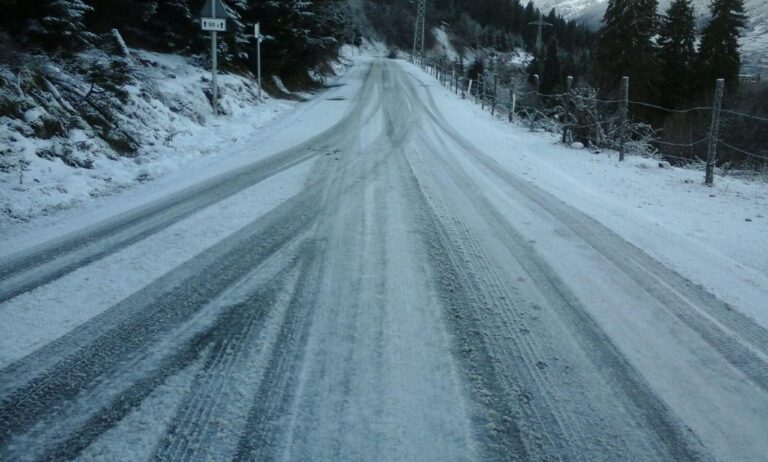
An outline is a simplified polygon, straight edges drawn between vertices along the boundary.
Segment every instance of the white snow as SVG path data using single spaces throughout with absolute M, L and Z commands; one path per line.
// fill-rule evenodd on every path
M 0 305 L 0 367 L 32 352 L 76 327 L 257 218 L 300 191 L 313 162 L 309 161 L 243 191 L 162 231 L 153 239 L 137 243 L 106 258 Z M 0 255 L 8 255 L 147 203 L 204 180 L 246 165 L 295 145 L 335 124 L 346 113 L 351 96 L 358 91 L 364 64 L 356 60 L 347 74 L 334 80 L 335 86 L 308 103 L 304 103 L 261 128 L 253 127 L 260 119 L 238 121 L 228 117 L 212 122 L 208 129 L 214 133 L 214 140 L 206 142 L 204 133 L 197 133 L 184 140 L 185 150 L 208 150 L 209 154 L 182 161 L 183 151 L 166 164 L 161 160 L 149 165 L 158 176 L 157 180 L 118 194 L 90 199 L 49 216 L 41 216 L 27 222 L 6 224 L 4 240 L 0 244 Z M 79 184 L 70 177 L 66 177 L 68 189 Z M 169 165 L 167 173 L 162 170 Z
M 620 163 L 615 154 L 596 155 L 562 146 L 552 135 L 531 133 L 520 127 L 505 123 L 456 96 L 409 63 L 400 63 L 422 83 L 423 93 L 430 92 L 437 111 L 470 142 L 502 168 L 553 195 L 557 199 L 589 215 L 660 262 L 704 288 L 766 328 L 768 324 L 768 190 L 765 183 L 718 177 L 714 188 L 702 186 L 702 171 L 674 168 L 659 168 L 656 161 L 635 157 Z M 570 232 L 571 223 L 563 223 L 469 155 L 454 155 L 447 149 L 445 163 L 458 162 L 477 188 L 533 246 L 581 302 L 583 307 L 648 382 L 653 390 L 696 435 L 716 460 L 760 460 L 768 451 L 768 442 L 764 439 L 768 405 L 765 393 L 713 348 L 713 340 L 706 340 L 674 315 L 672 307 L 648 295 L 648 289 L 609 260 L 610 250 L 602 250 Z M 728 329 L 692 303 L 692 310 L 730 335 Z M 660 275 L 648 274 L 660 288 L 676 290 Z M 764 354 L 747 346 L 763 363 L 768 360 Z
M 20 159 L 27 164 L 23 171 L 16 169 L 0 174 L 0 205 L 6 211 L 0 218 L 0 230 L 10 227 L 16 222 L 54 213 L 99 196 L 107 195 L 153 180 L 186 164 L 209 156 L 220 157 L 230 149 L 241 149 L 248 144 L 248 134 L 293 106 L 293 102 L 272 99 L 267 94 L 264 103 L 256 104 L 256 84 L 243 77 L 226 74 L 220 75 L 221 107 L 227 115 L 215 119 L 204 92 L 210 85 L 210 74 L 182 57 L 135 50 L 134 54 L 143 62 L 141 70 L 148 80 L 126 88 L 131 95 L 122 124 L 139 137 L 144 145 L 134 157 L 119 157 L 103 142 L 80 130 L 71 130 L 67 138 L 46 140 L 24 135 L 15 122 L 6 118 L 0 118 L 0 141 L 12 151 L 17 164 Z M 73 157 L 93 160 L 93 169 L 74 168 L 64 164 L 59 158 L 43 159 L 34 153 L 43 148 L 56 150 L 73 149 Z M 36 107 L 26 112 L 25 119 L 29 122 L 36 121 L 44 112 Z
M 340 436 L 349 447 L 369 449 L 363 435 L 384 429 L 389 453 L 434 455 L 439 449 L 446 460 L 458 454 L 472 459 L 471 429 L 463 426 L 467 403 L 458 382 L 438 297 L 425 274 L 431 271 L 407 210 L 409 203 L 395 168 L 364 183 L 355 178 L 343 179 L 359 187 L 327 221 L 329 257 L 318 264 L 324 270 L 312 316 L 303 355 L 298 388 L 286 419 L 293 419 L 289 456 L 310 454 L 310 449 L 328 450 L 335 427 L 300 418 L 310 416 L 354 429 Z M 561 146 L 553 135 L 532 132 L 500 120 L 448 91 L 411 64 L 398 63 L 419 82 L 420 103 L 431 105 L 477 149 L 497 162 L 499 169 L 522 178 L 605 225 L 609 229 L 768 328 L 768 187 L 763 183 L 719 176 L 713 189 L 701 185 L 702 171 L 659 166 L 657 161 L 633 156 L 620 163 L 614 153 L 594 154 L 577 146 Z M 766 396 L 694 331 L 688 328 L 597 252 L 536 204 L 520 199 L 511 187 L 449 141 L 430 139 L 434 132 L 419 133 L 435 152 L 467 175 L 476 193 L 487 199 L 554 270 L 663 401 L 698 435 L 718 459 L 752 458 L 768 450 L 764 440 Z M 152 236 L 48 284 L 0 305 L 0 368 L 74 328 L 224 238 L 300 191 L 313 163 L 307 162 L 243 191 Z M 89 224 L 293 146 L 337 123 L 350 107 L 349 101 L 357 92 L 369 62 L 349 51 L 352 69 L 335 87 L 257 129 L 247 122 L 223 118 L 209 126 L 219 130 L 219 144 L 209 143 L 210 155 L 200 155 L 142 187 L 81 203 L 69 210 L 6 227 L 9 237 L 0 246 L 1 256 Z M 167 425 L 189 378 L 195 373 L 194 366 L 155 391 L 143 404 L 81 455 L 85 458 L 106 459 L 117 457 L 128 440 L 137 454 L 151 454 L 155 438 Z M 380 377 L 366 373 L 379 347 L 370 338 L 384 326 L 383 357 L 397 359 L 396 373 L 387 376 L 384 414 L 388 418 L 381 427 L 365 427 Z M 458 222 L 475 223 L 477 236 L 488 237 L 495 233 L 450 180 L 441 186 Z M 373 149 L 385 116 L 373 104 L 353 140 L 360 151 L 387 157 Z M 246 384 L 256 383 L 265 366 L 265 351 L 255 348 L 250 352 L 258 357 L 237 363 Z M 505 252 L 492 255 L 497 240 L 481 239 L 471 243 L 478 259 L 486 252 L 489 269 Z M 348 399 L 343 389 L 346 365 L 339 358 L 352 358 L 351 364 L 360 368 L 348 382 L 355 386 Z M 375 283 L 384 267 L 393 292 L 380 292 Z M 412 161 L 422 158 L 427 170 L 440 164 L 419 152 L 407 152 Z M 199 149 L 205 141 L 203 132 L 183 142 L 188 149 Z M 360 281 L 350 281 L 338 275 L 361 274 Z M 324 401 L 330 397 L 349 404 L 349 408 Z M 512 273 L 499 271 L 502 287 Z M 349 310 L 382 305 L 388 310 Z M 382 201 L 388 208 L 376 207 L 377 187 Z M 363 246 L 381 243 L 381 253 Z M 518 265 L 512 255 L 504 269 Z M 84 133 L 72 132 L 73 139 L 84 140 Z M 366 257 L 344 252 L 351 247 Z M 277 324 L 264 335 L 276 336 Z M 237 288 L 223 297 L 238 297 Z M 239 404 L 230 398 L 226 410 Z M 335 414 L 344 408 L 344 422 Z M 513 341 L 499 337 L 500 346 Z M 239 428 L 223 430 L 239 435 Z
M 451 61 L 455 61 L 459 59 L 459 54 L 453 46 L 448 36 L 447 32 L 440 28 L 435 27 L 431 31 L 436 41 L 436 45 L 434 50 L 439 56 L 444 57 Z
M 463 134 L 484 152 L 491 153 L 500 164 L 596 219 L 654 257 L 768 327 L 768 245 L 765 238 L 768 234 L 768 185 L 764 182 L 717 176 L 714 188 L 703 186 L 703 171 L 683 168 L 659 168 L 656 160 L 629 156 L 625 162 L 619 162 L 616 153 L 594 154 L 560 145 L 556 136 L 548 134 L 530 134 L 527 129 L 496 119 L 467 100 L 463 101 L 430 79 L 432 90 L 442 114 L 463 130 Z

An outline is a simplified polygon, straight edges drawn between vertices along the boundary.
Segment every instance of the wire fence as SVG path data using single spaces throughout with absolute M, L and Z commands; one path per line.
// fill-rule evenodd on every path
M 573 89 L 569 78 L 566 93 L 542 93 L 539 89 L 539 78 L 535 75 L 529 76 L 534 83 L 525 86 L 534 90 L 521 91 L 515 86 L 500 84 L 497 76 L 484 73 L 472 80 L 452 66 L 434 62 L 422 62 L 422 68 L 463 98 L 468 98 L 495 115 L 506 115 L 509 121 L 526 126 L 531 130 L 546 130 L 560 133 L 564 144 L 580 141 L 586 146 L 619 150 L 622 161 L 625 149 L 629 147 L 643 155 L 656 156 L 683 164 L 702 163 L 701 155 L 706 147 L 706 183 L 710 185 L 719 147 L 728 152 L 731 157 L 736 153 L 752 161 L 752 165 L 768 166 L 768 146 L 761 146 L 758 153 L 736 146 L 722 139 L 719 128 L 721 115 L 740 118 L 755 124 L 768 124 L 768 118 L 721 107 L 724 82 L 720 79 L 717 83 L 713 105 L 677 109 L 628 99 L 628 78 L 623 79 L 620 99 L 599 99 L 595 90 L 588 89 Z M 659 136 L 659 131 L 646 123 L 632 121 L 628 116 L 629 108 L 656 111 L 669 115 L 700 117 L 710 127 L 706 135 L 687 142 Z

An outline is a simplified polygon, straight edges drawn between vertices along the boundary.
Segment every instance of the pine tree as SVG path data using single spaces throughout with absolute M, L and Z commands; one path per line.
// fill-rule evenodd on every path
M 604 26 L 600 33 L 595 59 L 595 75 L 604 92 L 614 92 L 618 87 L 621 77 L 626 75 L 630 77 L 631 93 L 636 98 L 647 101 L 655 99 L 657 91 L 655 87 L 658 74 L 658 63 L 653 39 L 657 29 L 657 18 L 656 14 L 657 0 L 609 0 L 606 12 L 603 20 Z
M 0 23 L 23 38 L 30 39 L 28 44 L 34 47 L 38 46 L 47 50 L 58 50 L 73 51 L 84 47 L 88 42 L 83 33 L 85 29 L 84 22 L 86 14 L 93 9 L 82 0 L 36 0 L 38 1 L 19 2 L 6 9 L 3 13 L 4 18 Z
M 738 78 L 741 62 L 738 41 L 741 30 L 745 27 L 747 19 L 744 9 L 743 0 L 713 0 L 711 6 L 712 18 L 703 31 L 697 62 L 697 68 L 699 72 L 699 91 L 710 91 L 716 79 L 723 77 L 726 81 L 726 87 L 731 91 L 738 89 L 739 82 Z
M 553 38 L 549 41 L 546 52 L 543 64 L 543 72 L 541 78 L 541 83 L 540 88 L 542 93 L 552 93 L 562 80 L 562 68 L 559 56 L 559 49 L 557 40 Z
M 660 51 L 662 104 L 666 106 L 681 107 L 692 98 L 693 84 L 695 80 L 694 63 L 696 58 L 695 43 L 695 21 L 694 10 L 690 0 L 674 0 L 666 12 L 666 16 L 662 19 L 659 39 Z

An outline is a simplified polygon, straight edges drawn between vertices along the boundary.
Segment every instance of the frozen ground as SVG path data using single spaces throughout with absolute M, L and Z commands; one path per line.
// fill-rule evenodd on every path
M 11 229 L 0 253 L 5 263 L 0 274 L 0 459 L 163 460 L 761 460 L 768 451 L 768 335 L 765 307 L 768 294 L 765 241 L 768 205 L 764 185 L 722 178 L 714 189 L 701 187 L 699 172 L 660 168 L 644 159 L 619 163 L 613 158 L 558 146 L 552 138 L 497 121 L 406 62 L 360 56 L 337 85 L 259 129 L 242 133 L 243 147 L 181 168 L 141 187 Z

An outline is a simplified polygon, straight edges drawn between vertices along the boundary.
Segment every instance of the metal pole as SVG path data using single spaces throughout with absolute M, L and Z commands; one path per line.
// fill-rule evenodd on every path
M 562 143 L 566 143 L 567 135 L 569 129 L 570 121 L 570 103 L 571 95 L 573 80 L 573 76 L 567 76 L 566 82 L 565 103 L 565 119 L 563 127 Z
M 705 178 L 705 184 L 708 186 L 713 186 L 715 162 L 716 160 L 716 151 L 718 139 L 719 123 L 724 87 L 724 79 L 717 79 L 716 84 L 713 107 L 707 159 Z
M 426 0 L 417 0 L 417 8 L 416 19 L 414 29 L 413 59 L 421 59 L 423 56 L 424 38 L 425 34 L 424 33 L 426 18 Z
M 260 33 L 258 38 L 257 36 L 257 67 L 258 89 L 258 95 L 259 101 L 262 101 L 262 83 L 261 60 L 261 50 L 260 52 L 261 44 L 261 37 Z
M 623 161 L 625 157 L 625 145 L 627 137 L 627 122 L 628 100 L 629 80 L 629 76 L 624 76 L 621 81 L 620 92 L 620 137 L 619 156 L 619 160 Z
M 212 91 L 213 107 L 214 115 L 218 117 L 218 97 L 217 74 L 217 31 L 212 31 Z M 216 1 L 212 1 L 212 17 L 216 18 Z
M 218 97 L 217 74 L 217 32 L 212 30 L 212 85 L 213 103 L 214 115 L 218 117 Z

